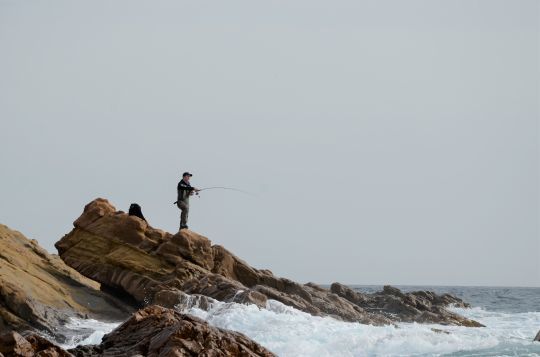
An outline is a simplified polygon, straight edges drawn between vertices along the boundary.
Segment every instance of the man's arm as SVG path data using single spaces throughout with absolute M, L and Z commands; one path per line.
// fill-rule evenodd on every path
M 193 191 L 197 192 L 200 190 L 182 181 L 180 181 L 178 185 L 178 190 L 181 191 L 187 191 L 191 193 Z

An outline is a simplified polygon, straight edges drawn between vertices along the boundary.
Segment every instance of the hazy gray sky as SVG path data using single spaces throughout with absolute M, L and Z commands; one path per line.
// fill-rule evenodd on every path
M 192 170 L 194 186 L 231 186 L 254 192 L 256 197 L 228 191 L 208 191 L 191 202 L 190 227 L 254 265 L 302 282 L 313 281 L 319 283 L 481 285 L 540 286 L 539 129 L 540 105 L 540 1 L 311 1 L 36 1 L 0 0 L 0 203 L 0 222 L 24 233 L 55 253 L 53 244 L 69 231 L 86 203 L 99 196 L 109 199 L 118 209 L 126 210 L 131 202 L 138 202 L 151 225 L 170 231 L 178 230 L 179 211 L 173 204 L 181 172 Z

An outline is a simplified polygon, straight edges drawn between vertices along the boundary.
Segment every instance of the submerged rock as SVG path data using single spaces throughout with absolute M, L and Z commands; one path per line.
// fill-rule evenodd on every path
M 67 266 L 58 256 L 50 254 L 38 245 L 37 241 L 28 239 L 19 232 L 10 229 L 4 225 L 0 225 L 0 331 L 22 331 L 34 329 L 43 330 L 57 337 L 61 337 L 63 332 L 60 327 L 72 316 L 83 317 L 91 317 L 109 320 L 126 318 L 133 309 L 126 306 L 118 300 L 100 291 L 100 284 L 83 276 L 75 270 Z
M 175 310 L 153 305 L 138 311 L 129 319 L 110 333 L 104 336 L 100 345 L 78 347 L 68 351 L 78 357 L 101 356 L 134 356 L 139 355 L 151 357 L 157 356 L 274 356 L 274 354 L 252 340 L 240 333 L 213 327 L 203 320 L 189 315 L 179 313 Z
M 431 298 L 419 295 L 409 298 L 396 288 L 387 288 L 383 299 L 369 299 L 373 303 L 366 304 L 363 296 L 341 285 L 330 291 L 313 283 L 301 284 L 285 278 L 276 277 L 268 270 L 255 269 L 220 245 L 213 245 L 209 239 L 190 230 L 183 230 L 174 235 L 152 227 L 144 220 L 118 211 L 105 199 L 96 199 L 85 206 L 83 214 L 74 222 L 74 229 L 55 244 L 64 262 L 86 276 L 101 283 L 103 287 L 134 299 L 139 304 L 157 303 L 167 306 L 173 306 L 182 301 L 184 293 L 210 297 L 221 301 L 249 303 L 265 308 L 267 299 L 273 299 L 313 315 L 331 316 L 342 320 L 373 324 L 389 324 L 395 321 L 404 321 L 404 316 L 413 321 L 434 322 L 472 326 L 481 325 L 444 310 L 446 298 L 435 296 Z M 420 310 L 423 303 L 433 304 L 432 308 Z

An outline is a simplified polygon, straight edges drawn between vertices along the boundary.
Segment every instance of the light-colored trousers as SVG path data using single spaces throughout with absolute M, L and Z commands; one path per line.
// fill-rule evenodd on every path
M 187 226 L 188 217 L 189 211 L 189 204 L 185 202 L 181 201 L 178 201 L 177 204 L 178 208 L 181 210 L 180 221 L 180 228 Z

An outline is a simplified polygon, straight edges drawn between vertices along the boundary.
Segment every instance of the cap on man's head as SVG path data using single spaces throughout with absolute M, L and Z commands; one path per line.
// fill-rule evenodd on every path
M 188 176 L 192 177 L 190 176 L 194 176 L 192 174 L 188 172 L 184 172 L 182 176 L 183 177 Z

